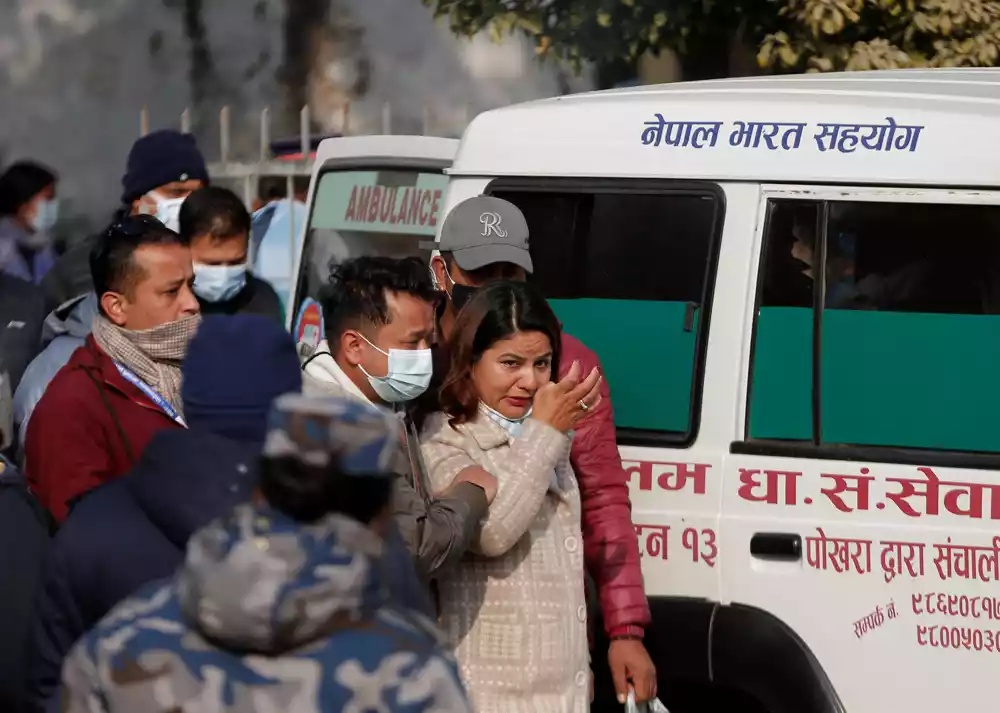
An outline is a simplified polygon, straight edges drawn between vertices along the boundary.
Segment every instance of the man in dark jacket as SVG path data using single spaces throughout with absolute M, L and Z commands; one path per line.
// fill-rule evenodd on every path
M 27 487 L 18 469 L 10 462 L 0 455 L 0 537 L 5 544 L 0 549 L 0 647 L 0 711 L 18 713 L 23 710 L 26 663 L 25 659 L 38 586 L 49 538 L 44 511 L 28 492 Z M 0 411 L 9 410 L 9 404 L 0 404 Z
M 122 179 L 122 206 L 114 215 L 111 222 L 116 223 L 126 216 L 143 214 L 154 215 L 170 229 L 177 232 L 180 206 L 189 194 L 208 183 L 209 178 L 206 164 L 193 136 L 172 130 L 160 130 L 142 137 L 134 143 L 127 160 L 126 171 Z M 103 235 L 103 231 L 97 236 L 78 242 L 56 261 L 55 265 L 46 275 L 41 284 L 49 312 L 92 289 L 88 259 L 94 244 Z
M 13 392 L 17 387 L 25 370 L 40 348 L 42 325 L 45 319 L 45 303 L 41 292 L 36 286 L 22 279 L 0 272 L 0 372 L 8 373 L 7 387 Z M 8 440 L 13 434 L 9 433 L 5 435 Z
M 639 701 L 651 700 L 656 694 L 656 670 L 641 640 L 651 616 L 644 591 L 637 538 L 632 521 L 626 474 L 618 453 L 609 388 L 605 379 L 601 385 L 602 401 L 576 427 L 570 457 L 581 490 L 582 522 L 587 570 L 596 584 L 606 631 L 610 639 L 609 662 L 619 700 L 624 701 L 631 681 Z M 479 286 L 496 279 L 524 280 L 534 270 L 529 251 L 529 232 L 525 217 L 514 204 L 494 197 L 480 196 L 458 203 L 447 216 L 441 231 L 440 242 L 430 245 L 442 253 L 432 259 L 432 269 L 439 287 L 448 295 L 439 316 L 440 334 L 447 339 L 459 310 Z M 578 362 L 584 375 L 600 365 L 599 357 L 565 332 L 562 336 L 561 379 L 574 362 Z M 448 371 L 439 352 L 433 375 L 439 379 Z M 432 396 L 438 392 L 433 384 L 427 393 Z
M 190 243 L 195 279 L 193 289 L 199 300 L 203 314 L 228 314 L 249 313 L 267 316 L 282 324 L 284 320 L 281 302 L 271 285 L 248 272 L 251 219 L 241 200 L 229 189 L 211 186 L 193 192 L 182 204 L 180 214 L 180 234 Z
M 301 390 L 299 363 L 293 340 L 279 323 L 257 315 L 206 318 L 191 343 L 182 371 L 182 397 L 188 429 L 162 431 L 153 437 L 135 468 L 126 476 L 86 495 L 56 535 L 48 561 L 35 629 L 31 676 L 32 698 L 42 704 L 57 687 L 62 659 L 76 639 L 100 619 L 112 606 L 146 583 L 170 575 L 182 561 L 189 535 L 249 497 L 257 477 L 257 460 L 263 445 L 268 409 L 276 396 Z

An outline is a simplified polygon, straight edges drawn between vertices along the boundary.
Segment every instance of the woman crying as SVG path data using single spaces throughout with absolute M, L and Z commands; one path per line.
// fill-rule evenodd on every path
M 577 421 L 598 404 L 599 371 L 583 375 L 575 364 L 560 383 L 553 380 L 559 372 L 560 324 L 545 299 L 527 283 L 497 282 L 482 288 L 461 312 L 448 344 L 450 367 L 439 396 L 443 411 L 428 417 L 421 441 L 432 489 L 443 493 L 463 469 L 478 465 L 496 477 L 500 488 L 471 548 L 459 565 L 438 581 L 440 624 L 456 655 L 475 707 L 480 713 L 529 712 L 587 713 L 590 699 L 590 677 L 585 598 L 580 495 L 569 457 L 572 430 Z

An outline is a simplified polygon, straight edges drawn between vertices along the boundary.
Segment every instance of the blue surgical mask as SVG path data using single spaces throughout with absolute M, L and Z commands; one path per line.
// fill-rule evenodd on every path
M 388 373 L 381 377 L 370 375 L 359 365 L 377 395 L 386 403 L 402 403 L 410 401 L 422 395 L 428 389 L 433 371 L 433 357 L 430 349 L 405 350 L 391 349 L 387 352 L 379 348 L 362 335 L 359 335 L 372 347 L 388 357 Z
M 517 437 L 523 429 L 524 422 L 531 416 L 531 408 L 521 418 L 513 419 L 507 417 L 484 403 L 480 402 L 479 407 L 482 412 L 495 423 L 505 429 L 511 437 Z
M 52 199 L 45 199 L 37 201 L 35 214 L 30 220 L 31 226 L 36 233 L 49 233 L 54 227 L 58 219 L 58 199 L 54 198 Z
M 194 262 L 193 267 L 195 278 L 193 289 L 197 296 L 208 302 L 225 302 L 239 294 L 246 284 L 247 278 L 247 264 L 231 265 L 208 265 Z

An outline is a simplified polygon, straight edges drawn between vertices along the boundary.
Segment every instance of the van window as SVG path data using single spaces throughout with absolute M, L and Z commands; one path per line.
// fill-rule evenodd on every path
M 314 194 L 298 277 L 296 313 L 305 297 L 317 299 L 328 278 L 331 265 L 352 257 L 371 255 L 395 257 L 419 256 L 430 262 L 430 252 L 419 247 L 421 242 L 433 240 L 443 205 L 447 179 L 441 172 L 423 172 L 412 170 L 330 171 L 320 174 Z
M 1000 207 L 957 205 L 866 202 L 814 202 L 789 200 L 770 203 L 754 340 L 748 430 L 749 438 L 814 442 L 818 445 L 857 445 L 1000 453 L 1000 369 L 996 355 L 1000 353 Z M 815 279 L 825 274 L 825 290 Z
M 609 185 L 607 189 L 569 190 L 564 191 L 496 188 L 492 193 L 517 205 L 527 217 L 534 270 L 532 278 L 550 300 L 567 333 L 583 342 L 600 356 L 613 397 L 616 426 L 620 429 L 672 434 L 685 443 L 694 431 L 696 393 L 700 391 L 701 361 L 698 354 L 714 262 L 716 234 L 722 218 L 722 200 L 712 189 L 666 192 Z

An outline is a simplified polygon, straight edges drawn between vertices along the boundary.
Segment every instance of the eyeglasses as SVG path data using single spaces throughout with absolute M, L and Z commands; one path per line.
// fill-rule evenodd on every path
M 137 215 L 127 216 L 114 223 L 108 228 L 107 235 L 111 238 L 122 237 L 133 238 L 142 236 L 151 229 L 156 228 L 165 228 L 164 224 L 154 216 L 142 214 Z

